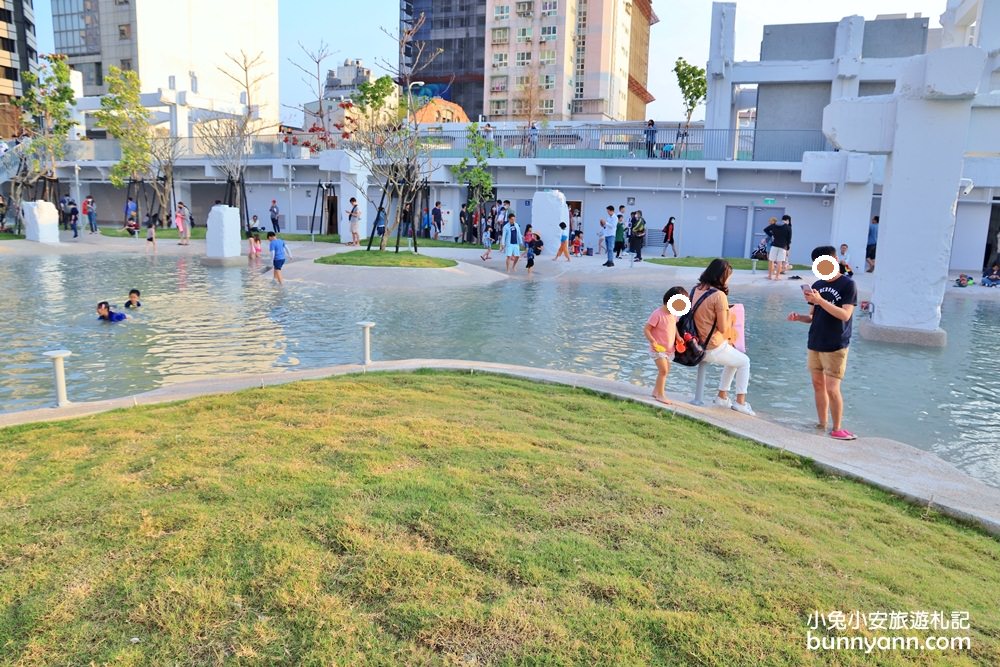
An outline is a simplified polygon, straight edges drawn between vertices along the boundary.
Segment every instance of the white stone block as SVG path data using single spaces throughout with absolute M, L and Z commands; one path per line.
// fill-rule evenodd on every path
M 207 221 L 206 244 L 207 248 L 206 255 L 207 259 L 221 260 L 241 256 L 241 233 L 240 213 L 238 208 L 222 205 L 218 205 L 211 208 Z
M 57 208 L 50 202 L 46 201 L 22 202 L 21 209 L 25 224 L 25 233 L 27 240 L 42 243 L 48 243 L 55 244 L 59 243 L 59 218 Z
M 896 100 L 889 96 L 874 96 L 857 99 L 834 100 L 824 109 L 822 130 L 827 137 L 838 149 L 874 153 L 886 153 L 892 150 L 894 142 L 894 128 L 896 117 Z
M 532 200 L 532 207 L 531 221 L 532 229 L 541 236 L 544 243 L 543 254 L 550 257 L 554 256 L 559 246 L 560 231 L 558 223 L 563 222 L 569 226 L 569 215 L 565 197 L 563 193 L 557 190 L 546 190 L 534 193 Z
M 986 61 L 986 53 L 980 48 L 968 46 L 959 48 L 942 49 L 930 52 L 925 57 L 924 79 L 921 97 L 929 99 L 962 99 L 974 97 L 981 82 L 983 69 Z

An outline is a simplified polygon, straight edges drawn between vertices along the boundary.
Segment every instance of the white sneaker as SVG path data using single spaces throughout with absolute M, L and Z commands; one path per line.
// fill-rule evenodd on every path
M 732 407 L 732 403 L 731 399 L 727 398 L 723 399 L 723 398 L 717 396 L 714 400 L 714 405 L 719 407 L 728 408 Z
M 742 404 L 733 402 L 731 406 L 731 409 L 745 415 L 751 416 L 755 416 L 755 414 L 751 407 L 749 403 L 744 403 Z

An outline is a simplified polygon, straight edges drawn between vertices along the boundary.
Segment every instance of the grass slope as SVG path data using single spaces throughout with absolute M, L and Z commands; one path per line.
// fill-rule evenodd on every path
M 422 268 L 446 268 L 456 266 L 457 262 L 453 260 L 433 257 L 418 254 L 401 249 L 397 254 L 393 249 L 382 252 L 375 249 L 369 251 L 361 249 L 317 258 L 316 263 L 334 265 L 382 267 Z
M 650 262 L 660 265 L 705 268 L 715 258 L 711 257 L 686 257 L 670 258 L 653 257 L 644 259 Z M 745 258 L 725 258 L 735 270 L 749 270 L 753 269 L 752 260 Z M 792 264 L 792 270 L 809 270 L 811 267 L 799 264 Z M 766 273 L 768 264 L 766 260 L 760 260 L 758 263 L 758 270 L 762 269 Z
M 245 665 L 356 664 L 746 665 L 857 664 L 1000 664 L 1000 544 L 985 535 L 858 483 L 825 475 L 801 460 L 652 408 L 606 399 L 585 391 L 480 375 L 422 373 L 351 376 L 0 430 L 0 662 L 6 664 Z M 806 651 L 806 617 L 814 610 L 969 610 L 973 650 L 964 654 L 921 652 Z

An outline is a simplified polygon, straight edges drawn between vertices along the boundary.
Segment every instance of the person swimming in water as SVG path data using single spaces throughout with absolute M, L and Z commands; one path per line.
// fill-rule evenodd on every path
M 126 309 L 137 308 L 141 307 L 141 303 L 139 299 L 141 295 L 140 291 L 137 289 L 131 289 L 128 295 L 128 299 L 125 303 L 124 306 Z
M 107 301 L 98 302 L 96 311 L 100 320 L 111 322 L 118 322 L 126 320 L 127 316 L 125 313 L 115 312 L 111 310 L 110 305 Z

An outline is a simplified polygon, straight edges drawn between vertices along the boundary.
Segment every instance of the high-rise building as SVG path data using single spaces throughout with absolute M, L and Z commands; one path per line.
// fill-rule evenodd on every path
M 639 120 L 644 119 L 646 105 L 654 99 L 647 89 L 650 27 L 658 21 L 649 0 L 487 0 L 487 28 L 486 53 L 488 86 L 484 87 L 484 105 L 491 120 L 547 118 L 553 120 Z
M 424 61 L 437 50 L 442 50 L 426 68 L 412 74 L 411 80 L 425 82 L 423 87 L 414 86 L 414 93 L 427 97 L 438 97 L 459 104 L 473 120 L 483 113 L 484 68 L 487 0 L 400 0 L 400 33 L 410 30 L 422 13 L 425 21 L 414 36 L 414 41 L 424 43 Z M 412 47 L 409 52 L 401 54 L 400 71 L 406 73 L 412 67 L 416 52 Z
M 146 0 L 52 0 L 55 51 L 68 56 L 71 67 L 82 72 L 85 96 L 98 96 L 107 93 L 104 78 L 111 66 L 137 71 L 144 92 L 172 88 L 222 100 L 237 100 L 241 91 L 240 86 L 218 68 L 237 73 L 238 69 L 228 56 L 240 58 L 242 52 L 253 58 L 260 54 L 260 65 L 253 70 L 256 75 L 267 75 L 259 84 L 254 106 L 259 106 L 261 119 L 277 122 L 279 116 L 278 91 L 278 0 L 214 0 L 210 2 Z
M 38 63 L 33 7 L 31 0 L 0 0 L 0 137 L 10 137 L 18 128 L 18 113 L 12 104 L 14 99 L 20 97 L 23 91 L 21 77 L 23 72 L 36 70 Z

